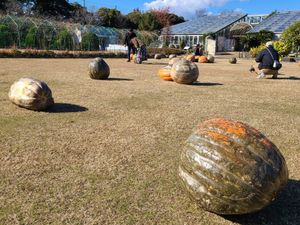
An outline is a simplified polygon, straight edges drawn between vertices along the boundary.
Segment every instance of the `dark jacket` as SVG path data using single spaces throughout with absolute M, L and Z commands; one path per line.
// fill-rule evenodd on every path
M 203 49 L 199 47 L 196 47 L 194 54 L 197 56 L 202 56 L 203 54 Z
M 131 39 L 137 36 L 136 35 L 134 32 L 132 32 L 128 31 L 130 32 L 126 33 L 124 44 L 128 46 L 132 46 Z
M 256 57 L 256 62 L 260 63 L 258 67 L 260 68 L 258 69 L 273 69 L 273 65 L 275 59 L 276 60 L 279 61 L 279 56 L 277 51 L 271 46 L 270 46 L 265 49 L 262 50 Z M 269 50 L 269 51 L 267 50 L 268 48 Z M 270 55 L 272 54 L 272 56 Z M 273 58 L 271 57 L 273 56 Z M 270 53 L 271 51 L 271 54 Z M 274 60 L 273 59 L 274 58 Z

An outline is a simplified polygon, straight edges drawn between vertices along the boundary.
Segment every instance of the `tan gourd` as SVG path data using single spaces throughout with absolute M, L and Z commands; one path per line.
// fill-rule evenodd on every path
M 174 63 L 171 69 L 171 76 L 174 81 L 181 84 L 191 84 L 196 81 L 199 75 L 199 71 L 197 65 L 193 62 L 191 62 L 185 59 L 180 59 L 175 62 Z
M 8 95 L 11 102 L 21 107 L 33 110 L 39 111 L 47 109 L 49 107 L 54 104 L 54 99 L 53 101 L 52 93 L 50 89 L 45 82 L 41 81 L 31 78 L 22 78 L 12 84 Z

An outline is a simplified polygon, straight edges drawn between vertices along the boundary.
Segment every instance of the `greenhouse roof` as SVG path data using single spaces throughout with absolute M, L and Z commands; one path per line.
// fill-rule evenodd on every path
M 238 14 L 234 13 L 236 14 L 216 15 L 210 15 L 204 16 L 194 20 L 189 21 L 174 25 L 170 27 L 170 34 L 183 34 L 185 35 L 190 34 L 194 34 L 196 35 L 210 33 L 215 33 L 234 23 L 247 16 L 247 14 Z
M 86 29 L 91 32 L 95 33 L 98 37 L 105 37 L 114 36 L 118 36 L 118 33 L 116 29 L 114 28 L 99 26 L 86 26 Z
M 281 33 L 288 27 L 297 21 L 300 21 L 300 11 L 288 11 L 286 12 L 280 12 L 276 13 L 262 21 L 259 25 L 255 26 L 252 30 L 249 31 L 249 33 L 255 33 L 260 31 L 263 30 L 271 31 L 275 33 Z

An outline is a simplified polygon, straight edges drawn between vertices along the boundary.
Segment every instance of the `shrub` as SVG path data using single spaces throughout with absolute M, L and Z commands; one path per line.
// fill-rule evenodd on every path
M 99 50 L 99 38 L 93 33 L 90 32 L 83 34 L 82 38 L 81 47 L 82 50 L 89 50 L 87 51 Z
M 58 33 L 56 41 L 56 45 L 57 49 L 66 50 L 66 49 L 68 50 L 72 50 L 74 45 L 73 42 L 72 35 L 65 29 L 63 30 L 62 30 Z
M 296 51 L 299 51 L 300 41 L 300 21 L 297 21 L 286 29 L 282 34 L 280 38 L 280 40 L 282 40 L 284 42 L 288 49 Z
M 280 57 L 283 57 L 287 55 L 290 51 L 290 50 L 287 45 L 282 41 L 277 41 L 273 43 L 274 49 L 278 51 Z M 251 56 L 252 57 L 256 57 L 260 51 L 261 51 L 266 47 L 264 46 L 266 45 L 262 44 L 257 47 L 255 47 L 251 48 L 249 52 Z
M 258 47 L 254 47 L 250 49 L 249 54 L 250 52 L 251 57 L 255 58 L 258 54 L 258 53 L 264 49 L 265 47 L 265 45 L 263 44 L 259 45 Z
M 13 44 L 13 37 L 9 28 L 9 27 L 3 24 L 0 24 L 0 48 L 2 48 L 11 47 Z
M 155 54 L 159 54 L 166 55 L 174 54 L 178 55 L 186 53 L 182 50 L 174 48 L 148 48 L 147 50 L 149 57 L 154 57 Z
M 184 48 L 186 44 L 184 40 L 181 40 L 179 45 L 180 49 L 184 49 Z
M 288 44 L 281 40 L 274 42 L 274 47 L 278 52 L 281 58 L 282 57 L 287 56 L 291 50 L 290 46 Z
M 265 43 L 274 39 L 274 33 L 270 31 L 262 30 L 257 33 L 253 33 L 247 34 L 243 37 L 241 38 L 241 42 L 244 44 L 245 48 L 246 51 L 252 48 L 260 46 L 260 45 Z
M 25 46 L 31 48 L 37 48 L 38 46 L 36 35 L 37 33 L 37 28 L 35 27 L 31 27 L 28 32 L 25 38 Z

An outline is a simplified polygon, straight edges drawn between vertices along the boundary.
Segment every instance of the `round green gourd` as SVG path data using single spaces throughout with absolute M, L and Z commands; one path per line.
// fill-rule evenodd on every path
M 185 189 L 190 195 L 203 209 L 219 214 L 243 214 L 255 212 L 263 208 L 273 201 L 278 192 L 282 189 L 287 182 L 288 178 L 288 171 L 285 160 L 276 146 L 257 130 L 243 123 L 228 120 L 221 118 L 217 118 L 206 121 L 198 126 L 188 139 L 185 147 L 181 155 L 179 170 L 179 176 Z
M 32 110 L 40 111 L 46 109 L 55 103 L 52 97 L 52 93 L 50 89 L 45 82 L 30 78 L 22 78 L 15 82 L 14 82 L 10 89 L 8 96 L 9 96 L 10 101 L 19 106 L 25 108 Z
M 101 58 L 97 57 L 90 62 L 89 67 L 89 74 L 90 78 L 95 79 L 102 79 L 100 80 L 108 79 L 108 78 L 110 74 L 110 69 L 107 63 Z

